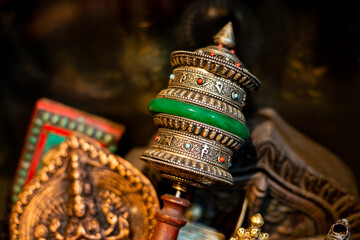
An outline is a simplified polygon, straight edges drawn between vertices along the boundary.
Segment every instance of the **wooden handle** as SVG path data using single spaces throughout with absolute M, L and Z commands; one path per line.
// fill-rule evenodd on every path
M 158 221 L 153 235 L 151 240 L 176 240 L 178 236 L 179 231 L 181 227 L 185 226 L 186 222 L 185 217 L 184 219 L 183 212 L 184 208 L 188 208 L 191 205 L 189 201 L 185 199 L 176 197 L 170 194 L 166 194 L 161 197 L 164 203 L 164 207 L 156 213 L 156 217 Z

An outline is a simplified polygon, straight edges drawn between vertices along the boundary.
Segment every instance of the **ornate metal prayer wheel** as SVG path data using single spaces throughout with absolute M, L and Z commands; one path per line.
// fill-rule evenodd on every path
M 168 88 L 161 91 L 156 98 L 149 103 L 149 109 L 154 115 L 154 122 L 159 128 L 152 148 L 145 151 L 141 158 L 147 161 L 165 177 L 178 182 L 201 187 L 215 183 L 233 184 L 233 179 L 228 170 L 234 150 L 238 150 L 249 134 L 242 111 L 247 93 L 257 91 L 260 86 L 260 81 L 245 68 L 232 49 L 235 45 L 232 25 L 230 21 L 214 38 L 215 45 L 208 46 L 194 51 L 176 51 L 171 54 L 170 61 L 174 71 L 170 76 Z

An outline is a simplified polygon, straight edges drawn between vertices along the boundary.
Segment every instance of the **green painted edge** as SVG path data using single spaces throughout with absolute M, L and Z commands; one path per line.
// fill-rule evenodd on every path
M 231 133 L 243 139 L 249 138 L 249 131 L 246 125 L 235 119 L 225 115 L 212 110 L 208 109 L 195 105 L 179 101 L 173 99 L 159 98 L 151 100 L 148 106 L 150 112 L 154 114 L 157 113 L 165 113 L 177 116 L 188 118 L 197 121 L 202 122 L 221 129 Z

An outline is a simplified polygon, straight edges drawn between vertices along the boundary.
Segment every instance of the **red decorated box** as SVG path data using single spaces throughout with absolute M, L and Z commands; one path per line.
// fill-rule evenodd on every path
M 88 113 L 76 109 L 48 99 L 40 99 L 37 102 L 31 119 L 15 177 L 13 188 L 12 201 L 15 202 L 24 185 L 29 182 L 37 171 L 47 164 L 51 154 L 54 149 L 69 136 L 76 132 L 81 133 L 98 141 L 102 146 L 107 147 L 110 151 L 115 152 L 118 144 L 125 130 L 124 126 Z

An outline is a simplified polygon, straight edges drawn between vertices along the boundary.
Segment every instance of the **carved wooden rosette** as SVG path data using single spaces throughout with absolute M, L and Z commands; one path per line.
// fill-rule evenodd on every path
M 102 148 L 94 141 L 81 136 L 73 136 L 68 140 L 61 144 L 56 152 L 52 155 L 50 163 L 41 170 L 19 196 L 18 202 L 14 205 L 10 219 L 11 239 L 55 239 L 59 240 L 64 239 L 150 239 L 156 223 L 155 213 L 159 207 L 156 193 L 149 180 L 129 163 L 123 159 Z

